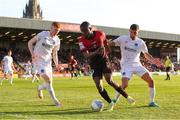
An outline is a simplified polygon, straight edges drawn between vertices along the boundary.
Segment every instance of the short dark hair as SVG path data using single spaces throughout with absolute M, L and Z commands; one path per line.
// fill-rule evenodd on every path
M 11 49 L 7 49 L 7 53 L 12 52 L 12 50 Z
M 131 30 L 139 30 L 139 25 L 135 24 L 132 24 L 130 27 Z
M 89 22 L 85 21 L 81 23 L 80 28 L 85 27 L 91 27 L 91 24 Z

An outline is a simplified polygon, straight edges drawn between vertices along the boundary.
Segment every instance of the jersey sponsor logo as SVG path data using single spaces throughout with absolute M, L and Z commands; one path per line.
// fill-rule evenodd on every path
M 122 75 L 126 75 L 125 71 L 124 73 L 123 71 Z
M 82 42 L 79 43 L 80 49 L 81 50 L 85 49 L 85 47 Z
M 131 52 L 137 52 L 137 50 L 130 48 L 129 48 L 125 46 L 124 49 Z
M 48 49 L 52 48 L 53 46 L 49 44 L 43 43 L 42 42 L 42 46 L 43 46 Z

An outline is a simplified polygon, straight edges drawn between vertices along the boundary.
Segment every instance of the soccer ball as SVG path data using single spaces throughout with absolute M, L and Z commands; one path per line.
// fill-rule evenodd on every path
M 103 110 L 104 104 L 101 100 L 94 100 L 93 102 L 92 100 L 91 106 L 92 110 L 96 112 L 101 112 Z

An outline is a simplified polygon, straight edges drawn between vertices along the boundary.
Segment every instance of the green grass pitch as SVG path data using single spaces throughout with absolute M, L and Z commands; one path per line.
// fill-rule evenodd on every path
M 100 99 L 104 101 L 105 107 L 108 105 L 99 95 L 91 77 L 82 77 L 78 80 L 71 80 L 68 78 L 56 78 L 53 82 L 56 95 L 58 99 L 62 102 L 63 106 L 58 108 L 58 107 L 53 106 L 53 103 L 46 89 L 43 91 L 44 95 L 44 99 L 42 100 L 38 99 L 36 90 L 38 83 L 34 83 L 32 84 L 30 79 L 26 80 L 20 79 L 15 79 L 12 87 L 6 79 L 0 87 L 0 119 L 25 119 L 29 120 L 44 119 L 103 119 L 180 119 L 180 75 L 172 76 L 170 81 L 164 80 L 165 76 L 154 75 L 153 77 L 155 80 L 157 93 L 156 94 L 156 102 L 162 107 L 158 108 L 153 108 L 147 107 L 149 100 L 149 91 L 146 83 L 138 77 L 136 76 L 133 77 L 132 81 L 130 81 L 129 87 L 126 91 L 136 100 L 136 104 L 133 106 L 129 105 L 126 100 L 122 97 L 112 112 L 105 111 L 99 112 L 93 112 L 90 107 L 91 102 L 96 99 Z M 104 86 L 112 99 L 114 96 L 115 92 L 104 80 Z M 114 80 L 119 83 L 121 83 L 120 77 L 114 77 Z

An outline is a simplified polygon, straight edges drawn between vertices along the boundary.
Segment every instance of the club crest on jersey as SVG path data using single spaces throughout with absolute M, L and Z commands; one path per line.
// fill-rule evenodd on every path
M 127 73 L 123 72 L 122 75 L 125 75 Z
M 135 46 L 138 46 L 138 43 L 135 43 Z

